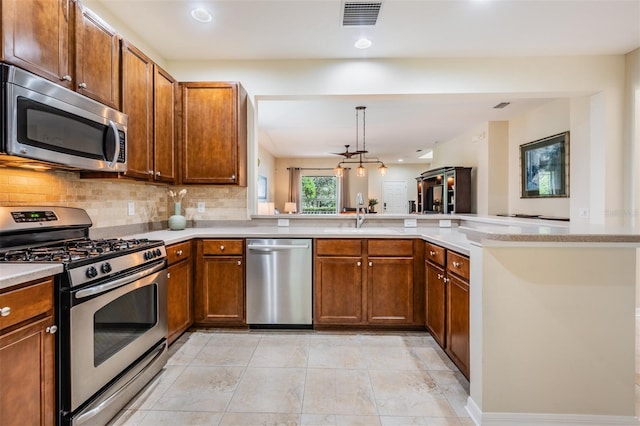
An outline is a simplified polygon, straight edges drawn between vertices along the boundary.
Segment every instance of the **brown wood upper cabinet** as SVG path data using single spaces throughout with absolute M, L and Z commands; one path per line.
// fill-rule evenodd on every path
M 54 335 L 56 330 L 54 326 L 53 289 L 53 279 L 49 279 L 35 281 L 18 289 L 0 292 L 0 304 L 3 314 L 0 318 L 0 424 L 5 425 L 55 425 L 55 372 Z
M 134 178 L 159 182 L 174 183 L 176 179 L 174 156 L 175 144 L 175 121 L 174 104 L 176 97 L 176 80 L 129 42 L 122 40 L 122 111 L 128 115 L 128 144 L 127 157 L 128 169 L 123 175 Z
M 75 90 L 93 99 L 116 109 L 120 109 L 120 47 L 119 38 L 115 30 L 94 13 L 78 1 L 76 4 L 75 21 Z
M 70 29 L 72 25 L 72 16 L 70 0 L 2 0 L 1 12 L 2 16 L 2 61 L 10 63 L 72 89 L 72 74 L 70 52 Z
M 119 41 L 116 31 L 78 1 L 64 0 L 2 0 L 2 60 L 11 63 L 87 96 L 102 103 L 117 109 L 120 107 L 119 97 L 120 85 Z
M 188 82 L 180 83 L 182 100 L 182 124 L 181 128 L 182 146 L 182 182 L 198 184 L 230 184 L 246 186 L 247 112 L 247 94 L 238 82 Z

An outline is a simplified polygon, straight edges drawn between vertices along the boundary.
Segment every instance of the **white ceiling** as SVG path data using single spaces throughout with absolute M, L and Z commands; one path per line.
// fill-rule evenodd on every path
M 625 54 L 640 46 L 640 0 L 384 0 L 377 24 L 372 27 L 342 27 L 343 0 L 88 0 L 106 9 L 168 61 L 252 59 L 477 57 Z M 355 98 L 325 98 L 297 100 L 260 100 L 258 107 L 261 141 L 275 156 L 327 156 L 329 152 L 343 150 L 345 144 L 355 145 L 355 105 L 367 105 L 367 149 L 384 161 L 393 162 L 399 157 L 415 156 L 416 149 L 427 149 L 437 141 L 445 141 L 486 121 L 508 119 L 551 99 L 512 99 L 471 96 L 442 97 L 408 96 L 385 98 L 363 96 Z M 191 20 L 190 9 L 201 5 L 212 12 L 214 20 L 206 25 Z M 362 36 L 370 38 L 374 45 L 368 50 L 356 50 L 352 44 Z M 511 101 L 512 105 L 502 110 L 494 110 L 492 106 L 502 101 Z

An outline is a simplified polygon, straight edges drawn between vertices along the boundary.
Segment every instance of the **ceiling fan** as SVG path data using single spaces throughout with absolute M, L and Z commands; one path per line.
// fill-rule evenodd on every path
M 362 152 L 358 151 L 349 151 L 349 146 L 351 145 L 344 145 L 345 147 L 345 152 L 339 153 L 332 153 L 332 154 L 344 156 L 347 159 L 349 159 L 356 155 L 360 154 Z

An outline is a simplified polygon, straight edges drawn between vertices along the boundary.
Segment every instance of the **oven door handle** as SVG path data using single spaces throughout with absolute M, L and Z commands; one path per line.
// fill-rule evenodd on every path
M 106 292 L 130 283 L 134 282 L 163 269 L 165 266 L 164 261 L 154 267 L 149 269 L 144 270 L 108 283 L 85 289 L 80 290 L 75 293 L 75 298 L 80 299 L 99 294 Z

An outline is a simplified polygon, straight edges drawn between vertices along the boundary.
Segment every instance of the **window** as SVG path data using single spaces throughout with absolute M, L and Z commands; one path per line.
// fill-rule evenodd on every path
M 337 178 L 334 176 L 301 176 L 301 204 L 302 214 L 333 214 L 337 213 L 338 199 Z

